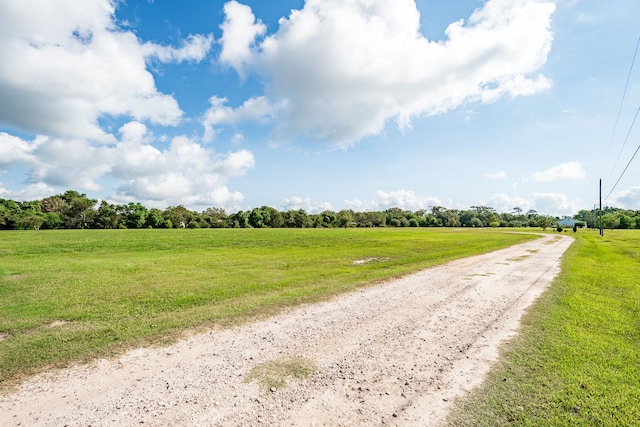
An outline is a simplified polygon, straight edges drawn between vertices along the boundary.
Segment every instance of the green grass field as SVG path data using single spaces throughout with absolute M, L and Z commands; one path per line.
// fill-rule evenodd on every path
M 640 426 L 640 231 L 606 230 L 604 238 L 592 231 L 579 231 L 577 240 L 565 256 L 562 273 L 547 292 L 536 302 L 524 319 L 521 334 L 509 343 L 499 362 L 482 387 L 458 404 L 449 425 L 461 426 Z
M 287 306 L 322 300 L 336 294 L 453 259 L 485 252 L 535 238 L 531 235 L 514 234 L 496 230 L 408 229 L 302 229 L 90 230 L 23 232 L 4 231 L 0 233 L 0 385 L 5 385 L 45 369 L 117 354 L 136 346 L 171 342 L 186 332 L 214 326 L 223 326 L 273 314 Z

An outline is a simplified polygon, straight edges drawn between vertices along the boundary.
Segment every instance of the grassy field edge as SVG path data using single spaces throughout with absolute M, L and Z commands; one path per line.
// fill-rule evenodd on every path
M 640 232 L 609 231 L 603 239 L 592 232 L 581 233 L 563 259 L 561 272 L 548 290 L 531 308 L 523 318 L 520 333 L 505 346 L 498 361 L 483 384 L 465 397 L 457 401 L 448 421 L 448 426 L 628 426 L 637 425 L 640 413 L 640 316 Z

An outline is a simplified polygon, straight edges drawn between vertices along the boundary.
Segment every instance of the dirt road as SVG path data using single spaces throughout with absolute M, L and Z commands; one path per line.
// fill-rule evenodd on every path
M 0 426 L 113 426 L 134 425 L 169 426 L 188 425 L 211 426 L 362 426 L 383 425 L 414 426 L 437 425 L 442 422 L 454 398 L 480 383 L 497 355 L 498 346 L 514 334 L 523 311 L 545 288 L 558 271 L 560 259 L 573 240 L 564 236 L 548 236 L 541 239 L 484 255 L 456 261 L 326 302 L 289 311 L 266 321 L 192 337 L 169 347 L 135 350 L 113 361 L 101 360 L 90 366 L 76 367 L 29 380 L 13 394 L 0 397 Z M 314 362 L 318 369 L 305 380 L 289 380 L 286 386 L 269 391 L 244 380 L 251 369 L 270 361 L 300 359 Z

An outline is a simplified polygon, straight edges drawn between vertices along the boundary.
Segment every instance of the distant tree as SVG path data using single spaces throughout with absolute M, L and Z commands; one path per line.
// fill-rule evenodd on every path
M 117 228 L 119 223 L 120 215 L 115 205 L 111 204 L 104 200 L 102 200 L 96 212 L 94 219 L 94 227 L 97 228 L 110 229 Z
M 594 210 L 580 210 L 577 214 L 573 216 L 573 219 L 581 221 L 586 223 L 587 227 L 592 228 L 596 227 L 595 219 L 596 221 L 597 215 L 595 208 Z
M 352 227 L 354 222 L 355 212 L 351 210 L 340 210 L 336 215 L 336 219 L 335 223 L 337 227 L 345 228 Z
M 294 228 L 302 228 L 311 227 L 311 222 L 308 215 L 304 209 L 300 209 L 298 210 L 292 210 L 288 211 L 283 214 L 284 223 L 285 223 L 287 227 Z
M 242 211 L 239 211 L 235 213 L 230 215 L 227 220 L 227 226 L 230 228 L 248 228 L 249 226 L 248 218 L 249 214 Z
M 321 226 L 327 228 L 335 226 L 336 219 L 337 217 L 335 212 L 328 210 L 322 211 L 319 215 Z
M 271 207 L 267 206 L 261 206 L 263 207 L 253 209 L 250 213 L 248 218 L 250 226 L 257 228 L 267 227 L 276 228 L 284 227 L 286 221 L 290 221 L 295 227 L 296 221 L 296 215 L 301 215 L 295 211 L 286 214 L 286 220 L 282 213 Z
M 248 220 L 249 224 L 253 227 L 256 228 L 260 228 L 264 227 L 265 220 L 263 215 L 263 211 L 262 210 L 258 208 L 254 208 L 249 215 Z
M 59 215 L 62 214 L 66 206 L 66 203 L 64 199 L 58 195 L 59 196 L 52 196 L 42 199 L 40 202 L 42 212 L 47 213 L 51 212 L 56 213 Z
M 439 219 L 441 219 L 443 226 L 448 227 L 459 227 L 461 224 L 459 220 L 459 212 L 456 210 L 451 209 L 446 211 L 445 211 Z
M 224 228 L 226 225 L 226 221 L 228 216 L 225 210 L 221 208 L 210 207 L 203 211 L 200 216 L 207 222 L 210 228 Z
M 479 228 L 483 226 L 482 222 L 479 218 L 475 217 L 472 217 L 468 222 L 467 220 L 466 226 L 470 227 Z
M 462 226 L 467 227 L 478 227 L 477 223 L 479 222 L 481 224 L 478 226 L 482 226 L 482 222 L 477 216 L 476 212 L 470 210 L 466 210 L 461 212 L 459 216 L 459 220 Z M 472 224 L 472 220 L 477 220 L 475 221 Z
M 268 206 L 263 206 L 260 208 L 263 216 L 264 226 L 272 228 L 279 228 L 283 227 L 285 222 L 282 213 L 276 209 L 272 207 Z
M 621 229 L 628 229 L 633 228 L 633 219 L 625 214 L 619 215 L 618 226 Z
M 65 203 L 62 213 L 61 218 L 66 228 L 87 228 L 95 215 L 93 208 L 97 202 L 97 200 L 88 198 L 85 194 L 81 194 L 73 190 L 69 190 L 59 197 L 61 197 Z
M 44 214 L 35 214 L 29 213 L 22 216 L 19 221 L 19 228 L 24 229 L 30 229 L 39 230 L 45 221 L 46 218 Z
M 368 228 L 373 227 L 385 227 L 387 220 L 387 215 L 383 212 L 376 212 L 367 211 L 363 212 L 354 212 L 354 222 L 357 227 L 364 227 Z
M 542 228 L 543 231 L 552 226 L 553 222 L 554 222 L 554 218 L 547 216 L 538 216 L 536 220 L 536 224 L 537 226 Z
M 153 208 L 149 210 L 146 220 L 146 227 L 157 228 L 167 228 L 166 222 L 162 215 L 162 213 L 158 208 Z
M 429 213 L 424 216 L 424 226 L 427 227 L 442 227 L 442 222 L 431 213 Z
M 165 221 L 170 221 L 174 228 L 185 228 L 192 217 L 192 213 L 188 209 L 181 205 L 173 207 L 172 205 L 163 211 L 162 215 Z
M 17 224 L 20 218 L 21 212 L 19 205 L 15 201 L 11 200 L 4 199 L 0 199 L 0 229 L 5 229 L 9 230 L 17 228 Z
M 393 227 L 402 227 L 402 221 L 398 218 L 392 218 L 387 221 L 387 225 Z
M 146 224 L 148 213 L 148 209 L 139 203 L 131 202 L 124 206 L 123 207 L 122 218 L 126 227 L 129 228 L 144 228 Z
M 62 225 L 62 221 L 59 214 L 54 212 L 46 212 L 48 213 L 44 213 L 44 222 L 41 227 L 41 228 L 48 229 L 57 229 L 61 227 Z
M 496 212 L 494 208 L 486 206 L 471 206 L 471 210 L 475 212 L 477 217 L 483 222 L 483 226 L 489 226 L 493 222 L 499 222 L 500 219 Z
M 618 212 L 614 211 L 610 211 L 605 213 L 602 215 L 602 223 L 604 228 L 609 229 L 614 229 L 619 227 L 620 223 L 620 216 Z

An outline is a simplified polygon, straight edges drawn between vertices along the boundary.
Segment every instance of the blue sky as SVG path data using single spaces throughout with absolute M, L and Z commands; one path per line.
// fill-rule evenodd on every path
M 327 209 L 382 210 L 395 206 L 414 211 L 436 205 L 460 209 L 483 204 L 508 213 L 515 207 L 555 215 L 570 215 L 593 207 L 598 197 L 598 179 L 603 178 L 607 205 L 640 210 L 640 159 L 633 160 L 616 187 L 612 188 L 640 144 L 640 126 L 631 126 L 640 104 L 640 57 L 631 69 L 639 33 L 640 1 L 544 0 L 418 0 L 317 0 L 253 1 L 88 0 L 4 0 L 0 5 L 0 199 L 33 200 L 75 189 L 97 199 L 118 203 L 134 201 L 160 208 L 181 204 L 198 211 L 214 205 L 232 212 L 267 205 L 283 210 L 304 209 L 313 213 Z

